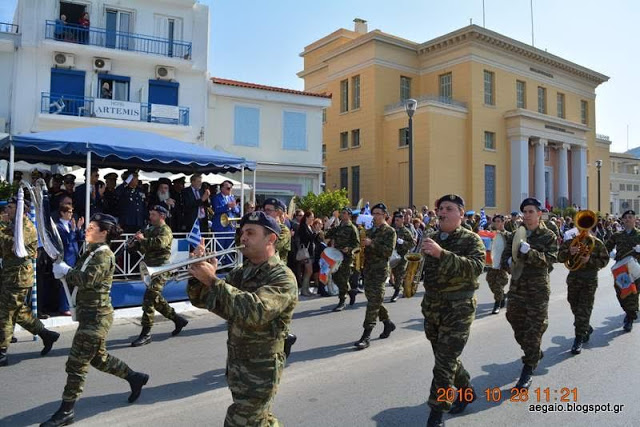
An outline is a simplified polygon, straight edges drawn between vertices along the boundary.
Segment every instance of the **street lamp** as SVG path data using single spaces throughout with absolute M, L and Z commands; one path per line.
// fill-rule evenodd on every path
M 405 110 L 407 113 L 409 119 L 408 122 L 408 131 L 409 167 L 409 208 L 413 210 L 413 128 L 413 124 L 412 119 L 417 107 L 418 102 L 414 99 L 407 99 L 405 105 Z
M 598 208 L 598 212 L 602 211 L 601 210 L 601 169 L 603 161 L 601 160 L 597 160 L 596 159 L 595 164 L 597 171 L 597 192 Z

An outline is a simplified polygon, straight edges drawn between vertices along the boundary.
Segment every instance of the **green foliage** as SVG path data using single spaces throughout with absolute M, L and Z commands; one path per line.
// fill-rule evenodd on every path
M 296 207 L 300 209 L 306 210 L 310 209 L 314 212 L 316 217 L 331 216 L 334 210 L 337 210 L 345 206 L 349 206 L 350 202 L 348 198 L 346 189 L 339 189 L 341 190 L 327 191 L 317 194 L 310 192 L 305 196 L 301 198 L 296 196 Z
M 572 207 L 568 207 L 563 210 L 563 216 L 566 217 L 568 216 L 569 217 L 573 219 L 574 218 L 576 213 L 577 213 L 577 209 L 576 209 Z
M 17 183 L 13 185 L 5 181 L 0 181 L 0 200 L 6 200 L 15 195 L 17 191 L 18 187 Z

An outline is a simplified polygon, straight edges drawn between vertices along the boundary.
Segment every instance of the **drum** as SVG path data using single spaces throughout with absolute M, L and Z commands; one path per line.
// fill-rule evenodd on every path
M 394 268 L 402 261 L 403 257 L 399 255 L 396 249 L 394 249 L 391 256 L 389 261 L 390 267 L 390 268 Z
M 492 242 L 491 248 L 492 264 L 492 269 L 500 269 L 501 260 L 502 254 L 506 246 L 506 242 L 503 233 L 496 233 L 496 235 Z
M 319 262 L 320 271 L 319 274 L 319 279 L 323 284 L 328 284 L 329 280 L 329 275 L 334 272 L 337 271 L 343 261 L 344 257 L 341 251 L 335 248 L 327 247 L 322 253 Z
M 614 264 L 611 269 L 614 277 L 615 284 L 620 290 L 620 298 L 622 299 L 631 294 L 637 293 L 635 282 L 640 276 L 640 265 L 636 259 L 631 256 L 627 256 Z
M 485 261 L 486 265 L 493 265 L 492 255 L 493 257 L 492 246 L 493 240 L 496 234 L 497 233 L 486 230 L 481 230 L 477 233 L 482 240 L 485 247 L 486 255 Z

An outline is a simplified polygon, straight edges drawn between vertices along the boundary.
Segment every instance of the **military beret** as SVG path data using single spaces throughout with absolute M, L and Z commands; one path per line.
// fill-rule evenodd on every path
M 251 213 L 244 215 L 239 224 L 240 228 L 247 224 L 253 224 L 262 226 L 273 233 L 279 236 L 281 229 L 275 219 L 261 211 L 256 211 Z
M 512 211 L 511 214 L 511 216 L 518 216 L 519 214 L 520 213 L 516 211 Z
M 164 207 L 161 205 L 155 205 L 149 208 L 150 211 L 155 211 L 163 215 L 165 215 L 165 217 L 170 217 L 170 215 L 169 210 Z
M 634 210 L 627 210 L 623 213 L 622 218 L 624 218 L 627 214 L 635 216 L 636 214 Z
M 117 179 L 118 176 L 117 175 L 115 172 L 113 172 L 106 174 L 104 177 L 105 180 L 110 179 Z
M 543 207 L 541 202 L 535 198 L 528 198 L 524 199 L 520 206 L 520 211 L 523 211 L 525 206 L 534 206 L 538 211 L 542 211 Z
M 497 214 L 493 216 L 492 221 L 493 222 L 495 222 L 496 219 L 502 219 L 500 220 L 504 221 L 504 216 L 501 214 Z
M 267 205 L 270 205 L 277 209 L 284 211 L 285 207 L 283 203 L 279 200 L 275 198 L 266 198 L 263 204 L 263 207 Z
M 393 213 L 393 219 L 395 220 L 397 218 L 403 219 L 404 217 L 403 213 L 399 211 L 397 211 Z
M 65 183 L 70 182 L 75 182 L 76 177 L 72 174 L 66 174 L 65 176 L 64 174 L 63 180 Z
M 387 211 L 387 208 L 385 204 L 383 203 L 378 203 L 371 208 L 371 210 L 372 214 L 375 209 L 379 209 L 383 211 L 386 215 Z
M 171 180 L 167 179 L 169 178 L 162 177 L 158 179 L 158 184 L 165 184 L 170 186 L 171 184 Z
M 61 174 L 57 173 L 52 175 L 52 180 L 58 182 L 62 182 L 63 180 L 63 176 Z
M 100 223 L 104 225 L 112 226 L 116 226 L 117 222 L 116 218 L 108 214 L 100 213 L 96 213 L 91 216 L 90 221 L 91 222 L 96 222 Z
M 442 202 L 450 202 L 458 205 L 459 207 L 464 208 L 464 200 L 459 196 L 455 194 L 450 194 L 443 196 L 435 202 L 436 210 Z

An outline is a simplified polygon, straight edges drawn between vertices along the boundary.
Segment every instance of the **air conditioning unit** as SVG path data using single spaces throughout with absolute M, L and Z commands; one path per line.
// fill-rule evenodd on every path
M 73 68 L 75 65 L 75 55 L 67 53 L 58 52 L 54 52 L 53 57 L 53 61 L 56 67 L 64 67 Z
M 175 68 L 173 67 L 163 66 L 160 65 L 156 66 L 155 71 L 156 79 L 165 80 L 171 80 L 175 79 Z
M 111 71 L 112 64 L 111 59 L 105 58 L 94 57 L 93 60 L 93 67 L 94 71 L 107 72 Z

